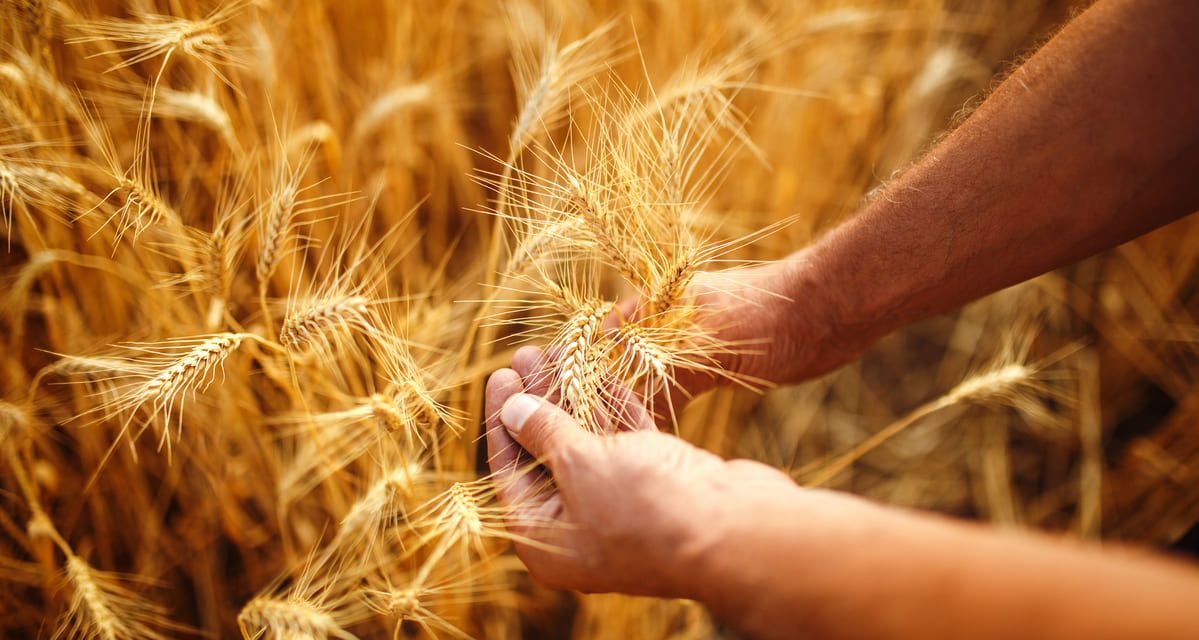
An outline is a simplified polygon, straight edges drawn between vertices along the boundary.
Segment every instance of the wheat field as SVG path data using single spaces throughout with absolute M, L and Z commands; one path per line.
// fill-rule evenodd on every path
M 697 274 L 785 256 L 853 213 L 878 186 L 911 162 L 1076 6 L 1049 2 L 602 0 L 26 1 L 6 1 L 0 12 L 0 187 L 4 248 L 0 253 L 0 455 L 0 635 L 7 638 L 714 638 L 732 635 L 694 602 L 549 592 L 531 583 L 512 551 L 480 444 L 483 383 L 523 343 L 551 347 L 561 402 L 587 427 L 601 431 L 609 379 L 652 397 L 684 369 L 709 369 L 724 345 L 696 324 L 687 286 Z M 1005 525 L 1157 545 L 1173 542 L 1199 515 L 1199 440 L 1186 427 L 1199 417 L 1195 271 L 1199 253 L 1182 220 L 1175 227 L 888 336 L 857 362 L 804 385 L 767 391 L 744 379 L 681 406 L 654 406 L 670 430 L 719 454 L 763 459 L 802 482 Z M 640 295 L 650 312 L 605 328 L 619 302 Z

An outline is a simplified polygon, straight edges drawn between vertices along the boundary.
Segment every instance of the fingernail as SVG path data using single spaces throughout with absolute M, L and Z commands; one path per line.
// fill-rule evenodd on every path
M 539 402 L 533 397 L 527 394 L 516 394 L 508 399 L 502 407 L 500 416 L 501 421 L 513 436 L 517 435 L 523 427 L 529 416 L 539 408 Z

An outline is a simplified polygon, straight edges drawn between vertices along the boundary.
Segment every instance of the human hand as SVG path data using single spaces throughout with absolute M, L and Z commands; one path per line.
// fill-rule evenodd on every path
M 715 362 L 700 362 L 695 368 L 675 367 L 670 388 L 663 390 L 653 404 L 658 407 L 664 399 L 676 408 L 693 396 L 730 381 L 737 381 L 754 387 L 795 383 L 827 372 L 858 357 L 877 335 L 858 335 L 845 331 L 840 320 L 840 301 L 835 292 L 826 290 L 820 283 L 818 268 L 807 261 L 802 251 L 785 259 L 752 267 L 697 273 L 684 295 L 696 308 L 694 323 L 719 346 L 706 355 Z M 641 299 L 627 299 L 618 306 L 618 317 L 636 322 L 642 320 Z
M 616 411 L 621 418 L 606 436 L 589 433 L 563 411 L 542 396 L 548 388 L 537 364 L 543 355 L 533 347 L 517 351 L 513 369 L 501 369 L 491 376 L 487 389 L 487 437 L 490 465 L 498 486 L 500 501 L 509 509 L 508 526 L 517 539 L 516 550 L 535 580 L 547 587 L 594 592 L 614 591 L 663 597 L 695 597 L 694 570 L 696 559 L 715 552 L 727 510 L 737 504 L 744 492 L 756 492 L 762 485 L 795 488 L 789 477 L 771 467 L 746 460 L 726 461 L 673 436 L 658 432 L 637 400 L 627 394 L 628 403 Z

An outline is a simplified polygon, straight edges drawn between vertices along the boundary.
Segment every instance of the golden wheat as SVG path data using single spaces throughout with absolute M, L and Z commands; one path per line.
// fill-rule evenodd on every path
M 589 429 L 610 432 L 626 388 L 661 403 L 671 382 L 691 371 L 741 380 L 716 364 L 766 344 L 717 341 L 691 285 L 724 286 L 717 269 L 782 257 L 850 214 L 880 179 L 910 162 L 1001 63 L 1056 17 L 1037 0 L 956 7 L 903 0 L 870 0 L 850 7 L 804 2 L 313 2 L 53 2 L 0 4 L 0 209 L 6 244 L 0 259 L 5 354 L 0 360 L 0 611 L 0 635 L 82 637 L 393 637 L 411 632 L 440 637 L 716 637 L 719 632 L 698 604 L 551 594 L 522 578 L 480 450 L 485 379 L 524 341 L 550 347 L 549 388 Z M 1149 422 L 1147 403 L 1186 423 L 1195 378 L 1191 270 L 1199 253 L 1176 231 L 892 336 L 857 364 L 805 386 L 756 395 L 728 387 L 692 401 L 693 410 L 651 405 L 685 437 L 725 455 L 753 455 L 807 478 L 894 502 L 1093 534 L 1154 518 L 1108 510 L 1104 464 L 1117 459 L 1112 430 Z M 1187 440 L 1134 445 L 1124 476 L 1189 486 Z M 1028 317 L 1044 322 L 1036 340 L 1012 349 L 994 336 L 1024 332 Z M 1182 516 L 1127 530 L 1160 541 Z M 1114 504 L 1157 504 L 1131 491 Z

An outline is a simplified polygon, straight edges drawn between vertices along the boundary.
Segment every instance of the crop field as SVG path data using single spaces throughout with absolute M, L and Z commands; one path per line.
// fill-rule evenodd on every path
M 550 348 L 561 402 L 589 429 L 610 404 L 609 380 L 651 399 L 683 372 L 713 370 L 716 354 L 758 346 L 723 343 L 694 321 L 701 309 L 687 287 L 699 275 L 784 257 L 844 220 L 963 117 L 1000 78 L 1079 7 L 1050 1 L 774 0 L 417 0 L 5 1 L 0 10 L 0 633 L 1 638 L 733 638 L 696 602 L 554 592 L 535 585 L 512 550 L 481 440 L 484 383 L 524 343 Z M 1142 239 L 887 336 L 856 362 L 799 386 L 769 389 L 743 376 L 682 406 L 653 402 L 663 428 L 726 457 L 751 457 L 785 469 L 801 484 L 849 490 L 877 500 L 1020 527 L 1158 546 L 1175 541 L 1199 516 L 1199 331 L 1190 314 L 1199 309 L 1199 238 L 1187 218 Z M 644 312 L 625 317 L 621 302 L 642 299 Z

